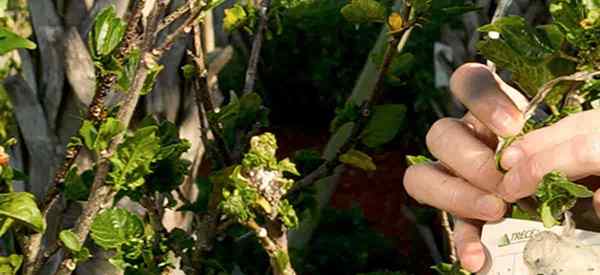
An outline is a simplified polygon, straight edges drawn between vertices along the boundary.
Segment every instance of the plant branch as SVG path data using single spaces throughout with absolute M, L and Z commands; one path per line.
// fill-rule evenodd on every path
M 511 5 L 513 1 L 514 0 L 499 0 L 498 4 L 495 11 L 491 21 L 491 23 L 495 23 L 498 20 L 504 16 L 505 16 L 508 11 L 508 9 Z M 496 71 L 496 64 L 489 60 L 487 60 L 487 65 L 494 74 Z
M 90 196 L 87 203 L 77 221 L 73 231 L 78 237 L 80 243 L 83 243 L 87 237 L 93 220 L 101 209 L 111 204 L 116 193 L 111 186 L 104 185 L 110 169 L 110 158 L 124 139 L 124 131 L 114 137 L 111 141 L 109 147 L 103 152 L 97 165 L 97 170 L 90 192 Z M 158 23 L 166 6 L 166 2 L 160 0 L 154 7 L 148 20 L 149 24 L 145 31 L 142 43 L 142 57 L 138 65 L 133 82 L 116 116 L 117 120 L 121 122 L 124 128 L 128 128 L 131 119 L 148 75 L 151 66 L 160 59 L 160 54 L 153 54 L 150 50 L 156 38 Z M 75 266 L 74 260 L 67 256 L 60 265 L 56 273 L 58 275 L 66 275 L 71 274 Z
M 55 173 L 51 186 L 47 192 L 44 200 L 41 206 L 42 216 L 46 221 L 48 214 L 60 197 L 60 188 L 64 182 L 66 174 L 70 170 L 82 149 L 82 144 L 67 147 L 63 161 Z M 88 108 L 86 117 L 96 124 L 100 124 L 104 121 L 106 113 L 104 105 L 104 100 L 117 80 L 117 75 L 110 73 L 102 73 L 97 70 L 97 86 L 92 100 Z M 24 249 L 26 257 L 25 261 L 23 274 L 28 275 L 35 274 L 47 260 L 49 256 L 44 253 L 37 253 L 33 251 L 40 251 L 43 237 L 43 233 L 36 233 L 29 238 Z M 134 43 L 136 36 L 136 28 L 141 16 L 145 0 L 139 0 L 133 10 L 127 22 L 127 26 L 123 40 L 117 51 L 116 60 L 121 61 Z M 55 247 L 49 247 L 51 252 Z
M 260 20 L 253 39 L 253 42 L 245 77 L 245 83 L 243 91 L 243 94 L 247 94 L 253 91 L 255 87 L 255 85 L 257 70 L 260 53 L 262 47 L 263 41 L 264 32 L 266 31 L 268 20 L 268 14 L 267 14 L 270 4 L 271 0 L 262 0 L 260 4 L 259 11 Z
M 178 19 L 185 15 L 186 14 L 191 10 L 192 4 L 191 6 L 192 1 L 187 1 L 189 2 L 185 3 L 177 8 L 176 10 L 172 12 L 163 19 L 160 23 L 158 27 L 159 32 L 166 28 Z
M 354 146 L 361 131 L 368 120 L 370 109 L 374 103 L 378 101 L 382 93 L 385 77 L 389 69 L 392 60 L 395 55 L 402 52 L 412 32 L 413 26 L 409 26 L 404 31 L 399 39 L 397 36 L 391 37 L 385 50 L 383 63 L 378 71 L 377 78 L 374 87 L 374 93 L 372 97 L 364 102 L 361 108 L 361 116 L 353 127 L 351 136 L 340 148 L 334 157 L 326 161 L 310 173 L 298 181 L 290 190 L 288 194 L 294 193 L 313 184 L 323 177 L 330 175 L 335 168 L 342 164 L 338 160 L 341 155 Z

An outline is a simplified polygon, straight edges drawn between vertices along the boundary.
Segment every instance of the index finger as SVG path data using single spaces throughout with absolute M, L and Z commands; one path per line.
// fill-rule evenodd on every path
M 515 135 L 520 132 L 525 122 L 525 120 L 520 110 L 524 109 L 527 104 L 527 100 L 516 90 L 505 83 L 485 66 L 477 63 L 467 63 L 458 68 L 453 74 L 450 83 L 450 88 L 452 92 L 478 120 L 484 124 L 497 135 L 504 137 Z

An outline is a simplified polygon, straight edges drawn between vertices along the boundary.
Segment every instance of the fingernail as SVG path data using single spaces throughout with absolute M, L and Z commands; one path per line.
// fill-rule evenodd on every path
M 517 146 L 512 145 L 503 151 L 501 158 L 501 167 L 507 170 L 510 169 L 516 165 L 524 156 L 524 152 Z
M 499 219 L 504 213 L 505 207 L 505 203 L 499 198 L 491 194 L 487 194 L 479 198 L 476 203 L 476 206 L 481 215 L 490 219 Z
M 481 244 L 478 240 L 477 241 L 465 245 L 465 247 L 461 249 L 460 258 L 462 264 L 464 268 L 472 272 L 478 272 L 482 268 L 485 263 L 485 253 Z
M 504 136 L 508 136 L 516 134 L 519 130 L 519 126 L 518 121 L 501 106 L 499 106 L 492 112 L 492 126 L 497 130 L 500 135 Z

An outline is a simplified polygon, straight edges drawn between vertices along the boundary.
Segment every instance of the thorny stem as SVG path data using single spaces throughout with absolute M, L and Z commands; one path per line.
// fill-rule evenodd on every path
M 253 39 L 253 42 L 247 69 L 245 77 L 245 83 L 243 91 L 243 94 L 247 94 L 253 91 L 255 86 L 256 77 L 258 64 L 261 48 L 262 48 L 264 32 L 266 31 L 268 20 L 268 14 L 267 14 L 270 4 L 271 0 L 262 0 L 260 4 L 259 10 L 260 20 Z

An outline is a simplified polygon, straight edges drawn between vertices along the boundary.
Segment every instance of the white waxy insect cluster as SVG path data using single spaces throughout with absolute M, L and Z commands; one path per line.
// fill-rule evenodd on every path
M 600 252 L 591 247 L 586 245 L 575 239 L 574 234 L 575 232 L 573 223 L 567 222 L 566 227 L 562 234 L 560 235 L 550 231 L 542 231 L 529 240 L 524 250 L 523 256 L 524 260 L 530 271 L 530 275 L 585 275 L 600 274 Z M 570 220 L 569 216 L 566 220 Z

